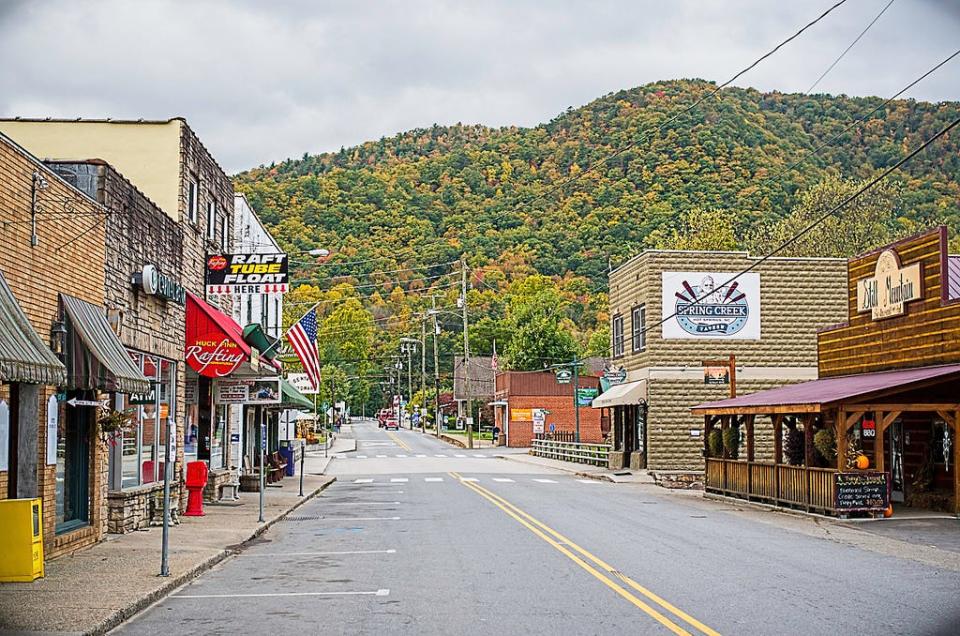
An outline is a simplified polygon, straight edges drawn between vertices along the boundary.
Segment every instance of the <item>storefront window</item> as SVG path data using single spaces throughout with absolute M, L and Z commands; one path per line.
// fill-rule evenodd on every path
M 56 533 L 66 532 L 89 523 L 90 493 L 89 481 L 90 461 L 90 441 L 89 434 L 96 409 L 89 407 L 77 407 L 61 406 L 57 432 L 56 446 L 57 452 L 55 497 Z M 74 392 L 69 396 L 90 401 L 94 396 L 89 392 Z
M 217 405 L 215 409 L 215 414 L 212 425 L 210 467 L 211 469 L 224 467 L 224 436 L 226 427 L 227 409 L 229 407 L 222 405 Z
M 165 453 L 166 428 L 175 414 L 176 363 L 152 355 L 130 352 L 131 358 L 151 382 L 152 390 L 149 394 L 126 395 L 117 394 L 116 408 L 127 411 L 131 414 L 131 424 L 119 434 L 113 451 L 122 453 L 119 468 L 121 473 L 120 488 L 130 488 L 163 480 Z M 112 476 L 111 483 L 116 487 L 117 479 Z M 111 463 L 112 469 L 117 469 L 116 461 Z
M 197 376 L 188 371 L 188 377 L 186 383 L 186 396 L 185 421 L 182 433 L 184 452 L 184 462 L 197 461 L 198 455 L 199 421 L 199 407 L 198 400 L 199 380 Z

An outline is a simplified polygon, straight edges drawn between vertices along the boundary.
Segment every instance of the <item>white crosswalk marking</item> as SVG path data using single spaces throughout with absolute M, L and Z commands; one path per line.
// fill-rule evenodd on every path
M 504 478 L 493 478 L 493 481 L 503 483 L 514 483 L 514 479 Z
M 406 458 L 409 456 L 405 454 L 398 454 L 394 456 L 398 458 Z
M 344 459 L 347 457 L 345 454 L 339 453 L 341 454 L 338 454 L 334 455 L 335 458 Z
M 353 482 L 358 484 L 373 483 L 374 479 L 357 479 Z
M 472 456 L 478 458 L 485 458 L 488 456 L 481 454 L 476 454 Z
M 386 455 L 380 454 L 375 457 L 379 458 L 385 458 L 388 456 Z
M 548 483 L 553 484 L 558 483 L 557 481 L 548 479 L 534 479 L 535 482 L 542 483 Z
M 356 455 L 355 457 L 358 459 L 365 459 L 368 457 L 365 455 Z
M 391 483 L 404 483 L 408 482 L 408 478 L 392 478 L 390 479 Z
M 424 479 L 425 482 L 440 482 L 444 481 L 443 478 L 439 477 L 429 477 Z
M 591 484 L 595 484 L 602 483 L 598 480 L 584 479 L 579 479 L 575 481 L 577 481 L 580 483 Z
M 445 458 L 448 456 L 444 454 L 435 454 L 435 457 L 441 458 Z
M 477 482 L 480 480 L 477 478 L 463 477 L 459 479 L 461 480 L 459 481 L 466 482 Z
M 428 456 L 425 454 L 417 454 L 416 457 L 419 458 L 425 458 Z
M 468 456 L 464 454 L 463 454 L 455 454 L 454 456 L 458 458 L 464 458 Z

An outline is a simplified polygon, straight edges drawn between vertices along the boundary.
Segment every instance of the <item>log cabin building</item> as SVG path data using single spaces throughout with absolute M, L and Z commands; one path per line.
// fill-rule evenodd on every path
M 960 446 L 957 442 L 960 419 L 960 256 L 949 254 L 946 227 L 940 227 L 848 260 L 847 273 L 847 321 L 817 333 L 819 380 L 698 405 L 691 410 L 704 418 L 707 492 L 832 514 L 844 514 L 837 496 L 838 473 L 856 472 L 856 458 L 887 480 L 889 500 L 894 509 L 901 507 L 931 509 L 960 514 Z M 755 461 L 754 438 L 763 431 L 774 431 L 775 455 L 772 462 Z M 743 439 L 741 446 L 708 444 L 706 439 L 716 427 L 728 440 Z

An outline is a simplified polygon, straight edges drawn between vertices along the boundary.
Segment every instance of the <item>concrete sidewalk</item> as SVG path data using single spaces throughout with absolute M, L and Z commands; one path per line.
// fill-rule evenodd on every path
M 46 577 L 30 583 L 0 583 L 0 634 L 11 634 L 63 632 L 87 634 L 104 633 L 190 579 L 241 549 L 244 543 L 262 534 L 265 530 L 328 486 L 335 478 L 314 474 L 319 467 L 308 455 L 304 480 L 304 497 L 298 496 L 299 476 L 286 478 L 265 492 L 265 523 L 258 523 L 258 493 L 240 493 L 240 501 L 204 505 L 205 517 L 180 517 L 180 524 L 170 528 L 170 577 L 159 577 L 162 532 L 160 527 L 124 535 L 108 535 L 102 543 L 46 563 Z
M 616 474 L 628 471 L 612 471 L 606 467 L 601 467 L 590 465 L 545 458 L 523 453 L 498 453 L 497 458 L 532 465 L 536 465 L 568 472 L 582 477 L 617 483 L 632 483 L 655 484 L 654 479 L 644 471 L 629 471 L 629 474 Z

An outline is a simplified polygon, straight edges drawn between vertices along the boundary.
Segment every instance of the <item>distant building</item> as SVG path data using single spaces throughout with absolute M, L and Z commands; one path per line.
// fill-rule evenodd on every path
M 577 428 L 577 412 L 579 409 L 579 433 L 581 443 L 601 443 L 604 437 L 599 410 L 590 408 L 589 401 L 581 399 L 580 409 L 575 406 L 572 380 L 568 383 L 560 383 L 553 371 L 507 371 L 496 374 L 496 389 L 493 401 L 496 425 L 500 427 L 506 445 L 513 447 L 529 447 L 535 438 L 540 437 L 562 441 L 574 441 Z M 599 389 L 599 379 L 596 375 L 580 374 L 578 387 L 596 393 Z
M 744 252 L 705 252 L 646 250 L 610 273 L 609 292 L 611 323 L 611 366 L 625 371 L 624 383 L 613 386 L 595 401 L 593 407 L 610 411 L 612 435 L 611 467 L 673 471 L 703 471 L 703 420 L 690 413 L 689 406 L 728 396 L 730 387 L 726 361 L 735 356 L 737 393 L 744 393 L 817 378 L 817 331 L 846 318 L 846 260 L 828 258 L 772 258 L 727 286 L 726 282 L 741 270 L 757 266 L 757 259 Z M 703 368 L 705 362 L 721 363 L 712 370 Z M 770 436 L 761 441 L 770 447 Z

